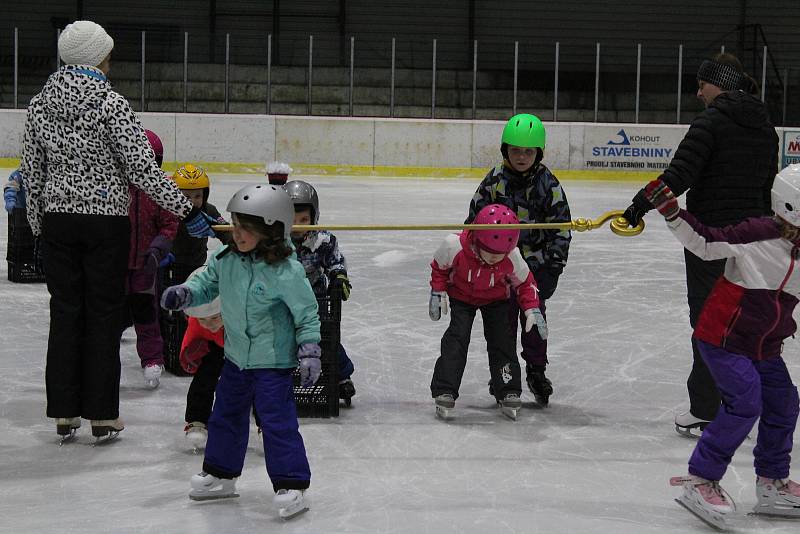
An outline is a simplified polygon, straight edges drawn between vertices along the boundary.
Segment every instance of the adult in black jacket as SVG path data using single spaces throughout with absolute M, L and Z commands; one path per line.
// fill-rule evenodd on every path
M 748 84 L 755 85 L 751 78 L 744 73 L 740 61 L 730 54 L 719 54 L 712 60 L 703 61 L 698 72 L 698 96 L 707 107 L 692 123 L 668 167 L 659 178 L 677 195 L 687 192 L 686 209 L 706 225 L 720 227 L 739 222 L 749 217 L 771 214 L 770 194 L 778 163 L 778 136 L 769 119 L 766 107 L 757 97 L 739 89 Z M 691 410 L 675 417 L 676 430 L 684 435 L 701 429 L 715 417 L 721 401 L 720 394 L 693 340 L 693 366 L 687 382 Z M 704 261 L 684 250 L 691 326 L 695 326 L 705 301 L 714 284 L 724 270 L 726 260 Z M 634 198 L 624 215 L 631 225 L 636 225 L 653 206 L 645 199 L 642 188 Z

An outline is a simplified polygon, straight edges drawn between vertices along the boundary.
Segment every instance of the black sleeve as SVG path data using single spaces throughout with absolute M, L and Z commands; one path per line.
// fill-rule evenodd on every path
M 677 197 L 695 185 L 698 178 L 704 170 L 715 149 L 714 118 L 718 111 L 712 109 L 708 109 L 694 120 L 684 138 L 679 145 L 668 167 L 664 172 L 661 178 Z

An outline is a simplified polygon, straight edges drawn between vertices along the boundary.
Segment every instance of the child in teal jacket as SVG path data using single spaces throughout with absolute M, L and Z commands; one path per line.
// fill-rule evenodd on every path
M 293 202 L 282 188 L 260 184 L 243 187 L 229 201 L 227 209 L 232 215 L 234 226 L 232 243 L 213 254 L 205 271 L 183 284 L 168 288 L 161 299 L 163 308 L 175 310 L 207 303 L 220 296 L 225 333 L 224 345 L 225 361 L 215 395 L 216 399 L 208 425 L 208 438 L 202 472 L 192 477 L 190 499 L 199 500 L 235 497 L 235 479 L 241 474 L 249 435 L 249 413 L 252 406 L 260 418 L 267 470 L 276 494 L 273 501 L 281 517 L 290 517 L 308 509 L 305 492 L 310 482 L 310 471 L 302 438 L 299 432 L 293 393 L 292 372 L 299 366 L 302 385 L 313 386 L 321 373 L 320 326 L 316 300 L 303 268 L 295 258 L 290 236 L 294 215 Z

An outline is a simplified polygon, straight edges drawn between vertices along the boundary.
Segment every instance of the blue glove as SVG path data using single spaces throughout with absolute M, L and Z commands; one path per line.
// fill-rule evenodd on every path
M 303 343 L 298 349 L 297 355 L 299 360 L 300 383 L 302 387 L 309 387 L 314 385 L 317 381 L 321 373 L 321 347 L 316 343 Z
M 218 223 L 215 219 L 198 208 L 193 208 L 183 221 L 190 236 L 198 238 L 205 237 L 215 237 L 216 235 L 208 223 Z
M 174 254 L 170 252 L 171 253 L 168 253 L 164 259 L 162 259 L 158 266 L 159 268 L 163 268 L 168 266 L 172 264 L 175 260 L 175 258 Z
M 161 307 L 167 310 L 181 310 L 190 306 L 192 301 L 192 296 L 191 291 L 188 286 L 183 284 L 169 287 L 163 292 L 161 300 Z
M 6 186 L 3 194 L 5 206 L 5 211 L 9 212 L 13 211 L 16 206 L 17 195 L 17 191 L 14 187 L 10 186 Z

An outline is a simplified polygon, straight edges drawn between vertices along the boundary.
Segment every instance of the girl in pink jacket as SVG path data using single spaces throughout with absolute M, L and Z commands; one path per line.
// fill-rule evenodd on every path
M 436 404 L 437 416 L 446 419 L 455 403 L 465 367 L 472 326 L 477 311 L 481 310 L 488 353 L 491 377 L 491 390 L 506 416 L 515 420 L 517 411 L 521 406 L 521 389 L 520 368 L 516 354 L 516 343 L 508 317 L 509 298 L 513 287 L 519 306 L 527 316 L 526 332 L 536 325 L 543 339 L 547 337 L 547 328 L 545 320 L 539 309 L 538 291 L 532 274 L 517 248 L 519 230 L 499 229 L 470 231 L 448 235 L 437 251 L 432 263 L 431 288 L 429 315 L 435 321 L 451 310 L 451 322 L 441 341 L 441 355 L 436 361 L 431 386 L 431 392 Z M 515 214 L 504 205 L 492 204 L 482 209 L 473 222 L 475 224 L 520 224 Z

